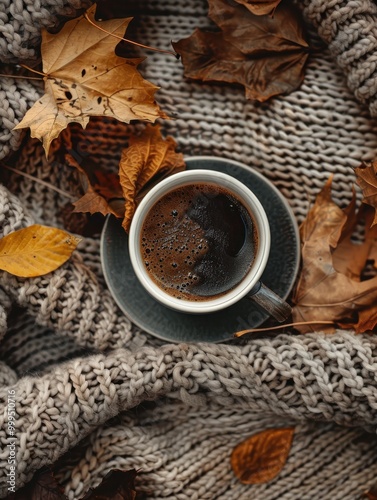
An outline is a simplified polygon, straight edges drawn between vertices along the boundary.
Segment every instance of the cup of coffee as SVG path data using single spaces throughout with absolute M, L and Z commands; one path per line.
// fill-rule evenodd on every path
M 278 321 L 283 321 L 291 314 L 291 307 L 271 290 L 261 283 L 260 279 L 268 260 L 271 241 L 269 223 L 262 205 L 249 188 L 235 178 L 219 171 L 196 169 L 180 172 L 164 179 L 150 190 L 136 209 L 129 232 L 129 250 L 132 267 L 144 288 L 158 301 L 168 307 L 184 313 L 202 314 L 214 312 L 228 307 L 246 296 L 261 306 Z

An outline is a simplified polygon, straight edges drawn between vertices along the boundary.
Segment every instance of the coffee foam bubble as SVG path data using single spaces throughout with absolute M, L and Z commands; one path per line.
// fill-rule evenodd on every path
M 198 282 L 199 278 L 194 271 L 194 267 L 205 254 L 208 249 L 208 244 L 205 238 L 204 232 L 200 225 L 189 218 L 187 214 L 191 201 L 186 193 L 178 191 L 160 200 L 152 209 L 144 224 L 141 245 L 142 254 L 146 268 L 157 283 L 164 289 L 169 289 L 168 293 L 179 298 Z

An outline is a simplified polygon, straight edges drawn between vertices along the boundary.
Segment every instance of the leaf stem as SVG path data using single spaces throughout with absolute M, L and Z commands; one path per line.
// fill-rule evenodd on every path
M 73 200 L 77 199 L 74 196 L 67 192 L 58 188 L 55 186 L 41 179 L 35 177 L 31 175 L 14 168 L 7 165 L 2 162 L 0 162 L 1 166 L 17 174 L 25 177 L 33 181 L 41 184 L 57 192 L 65 197 L 69 199 Z
M 39 80 L 39 81 L 43 80 L 42 78 L 29 76 L 23 75 L 2 74 L 0 72 L 0 77 L 5 77 L 9 78 L 22 79 Z
M 90 19 L 87 13 L 85 13 L 84 16 L 87 21 L 92 25 L 98 29 L 118 39 L 145 49 L 175 56 L 175 57 L 179 57 L 177 53 L 175 52 L 157 48 L 145 45 L 122 37 L 114 34 L 106 30 L 95 23 Z
M 34 69 L 24 64 L 20 64 L 20 66 L 32 72 L 43 76 L 43 77 L 47 77 L 48 75 L 44 73 Z
M 300 322 L 278 325 L 273 327 L 257 328 L 253 328 L 236 332 L 234 335 L 234 337 L 238 338 L 248 333 L 266 332 L 271 330 L 275 330 L 282 329 L 286 327 L 291 327 L 305 325 L 314 325 L 319 324 L 334 325 L 334 322 L 330 321 L 309 321 L 307 322 Z

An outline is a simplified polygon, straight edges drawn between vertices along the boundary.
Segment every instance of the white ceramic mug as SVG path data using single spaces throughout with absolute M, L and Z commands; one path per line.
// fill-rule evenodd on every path
M 235 178 L 221 172 L 210 170 L 195 169 L 183 171 L 166 178 L 153 187 L 144 197 L 137 208 L 133 217 L 129 233 L 129 250 L 131 262 L 136 275 L 146 290 L 158 301 L 168 307 L 181 312 L 197 314 L 214 312 L 228 307 L 244 297 L 248 297 L 257 303 L 278 321 L 283 321 L 291 314 L 291 307 L 271 290 L 261 283 L 260 279 L 268 261 L 271 241 L 269 223 L 265 212 L 258 199 L 249 188 Z M 183 186 L 192 184 L 212 184 L 223 188 L 241 202 L 251 216 L 257 232 L 258 242 L 253 260 L 244 278 L 233 288 L 219 296 L 198 301 L 177 298 L 169 294 L 159 287 L 151 277 L 146 269 L 141 249 L 141 233 L 144 222 L 152 207 L 166 194 Z

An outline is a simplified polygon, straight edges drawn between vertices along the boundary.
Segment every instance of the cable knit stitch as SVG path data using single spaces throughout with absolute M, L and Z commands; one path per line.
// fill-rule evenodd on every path
M 377 46 L 377 6 L 371 0 L 330 0 L 304 0 L 301 4 L 304 13 L 308 20 L 316 27 L 321 38 L 327 43 L 337 62 L 347 76 L 347 81 L 350 88 L 355 94 L 356 98 L 369 106 L 370 112 L 374 117 L 377 113 L 377 82 L 376 78 L 377 60 L 376 50 Z
M 208 345 L 190 345 L 164 346 L 159 349 L 145 348 L 134 354 L 124 350 L 113 351 L 111 356 L 99 355 L 85 359 L 85 365 L 78 359 L 54 369 L 54 378 L 49 374 L 36 379 L 23 378 L 12 387 L 17 395 L 16 409 L 18 417 L 17 433 L 19 442 L 17 456 L 20 473 L 18 480 L 22 483 L 30 479 L 33 472 L 44 465 L 52 463 L 93 429 L 124 410 L 131 409 L 145 400 L 153 400 L 166 394 L 177 392 L 179 398 L 187 404 L 196 393 L 207 395 L 226 407 L 238 406 L 240 399 L 253 414 L 275 415 L 296 420 L 326 420 L 349 426 L 366 425 L 374 429 L 377 423 L 377 403 L 376 372 L 371 368 L 376 364 L 377 340 L 371 336 L 356 336 L 342 332 L 330 337 L 317 334 L 298 338 L 282 335 L 272 340 L 255 341 L 245 347 Z M 0 440 L 6 442 L 5 417 L 0 424 Z M 3 389 L 0 393 L 0 401 L 5 404 L 8 393 Z M 6 477 L 3 476 L 1 494 L 6 493 Z M 39 451 L 38 442 L 45 442 L 43 455 Z M 202 397 L 199 403 L 204 404 L 207 399 Z M 54 411 L 48 411 L 52 402 Z M 199 401 L 194 397 L 194 406 Z

